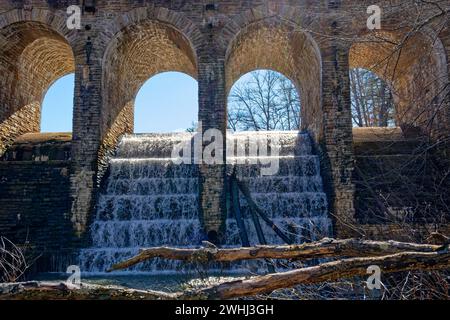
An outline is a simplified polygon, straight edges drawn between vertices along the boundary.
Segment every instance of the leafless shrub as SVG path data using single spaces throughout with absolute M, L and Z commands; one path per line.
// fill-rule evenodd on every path
M 21 248 L 9 240 L 4 237 L 0 237 L 0 282 L 16 282 L 23 276 L 30 266 L 27 261 L 25 251 L 26 249 Z
M 387 276 L 384 280 L 385 286 L 383 297 L 383 299 L 390 300 L 450 300 L 450 273 L 444 271 L 426 272 L 416 271 Z

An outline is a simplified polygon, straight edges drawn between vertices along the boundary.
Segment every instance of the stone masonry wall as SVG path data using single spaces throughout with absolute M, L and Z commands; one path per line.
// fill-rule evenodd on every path
M 93 7 L 84 5 L 81 30 L 69 30 L 66 25 L 66 7 L 81 1 L 30 1 L 0 0 L 0 154 L 18 135 L 39 130 L 40 101 L 51 82 L 68 73 L 75 72 L 75 89 L 72 152 L 70 167 L 71 221 L 80 237 L 85 234 L 96 197 L 99 179 L 108 154 L 114 147 L 121 134 L 131 131 L 134 99 L 139 87 L 149 76 L 164 71 L 183 71 L 197 78 L 199 86 L 199 117 L 204 129 L 219 128 L 225 135 L 227 91 L 242 73 L 258 68 L 271 68 L 284 73 L 295 82 L 305 103 L 302 124 L 316 140 L 322 159 L 322 169 L 327 185 L 332 214 L 336 222 L 336 230 L 344 230 L 354 215 L 353 157 L 349 79 L 349 67 L 366 67 L 378 71 L 373 60 L 380 57 L 369 44 L 361 45 L 367 37 L 367 6 L 377 4 L 383 9 L 383 29 L 379 32 L 390 36 L 388 40 L 399 41 L 410 33 L 418 11 L 431 19 L 430 24 L 405 43 L 405 50 L 413 59 L 399 59 L 399 78 L 392 82 L 398 91 L 397 108 L 412 125 L 438 124 L 440 132 L 448 133 L 448 99 L 442 103 L 442 97 L 448 96 L 448 65 L 450 48 L 447 16 L 434 6 L 426 3 L 416 12 L 410 1 L 328 0 L 213 0 L 209 1 L 157 0 L 133 1 L 129 0 L 95 1 Z M 225 173 L 223 166 L 204 166 L 200 169 L 202 214 L 207 231 L 219 232 L 224 216 Z
M 5 156 L 0 163 L 0 235 L 27 249 L 26 253 L 29 261 L 37 259 L 33 266 L 36 270 L 55 271 L 63 271 L 69 265 L 75 243 L 70 211 L 70 181 L 69 177 L 70 163 L 70 142 L 64 141 L 52 142 L 48 141 L 41 143 L 33 143 L 29 142 L 16 144 Z

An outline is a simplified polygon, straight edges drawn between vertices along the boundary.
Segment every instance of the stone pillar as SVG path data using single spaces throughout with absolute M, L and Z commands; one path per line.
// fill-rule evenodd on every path
M 339 237 L 345 237 L 351 235 L 351 230 L 350 226 L 355 224 L 354 193 L 354 186 L 352 182 L 352 174 L 354 167 L 352 136 L 352 127 L 349 70 L 349 48 L 348 44 L 341 42 L 338 37 L 330 37 L 321 47 L 323 64 L 322 69 L 323 88 L 324 136 L 320 144 L 325 184 L 327 188 L 330 210 L 335 222 L 335 234 Z M 336 22 L 332 24 L 333 29 L 337 27 Z
M 203 133 L 210 129 L 218 129 L 222 133 L 223 139 L 223 145 L 222 164 L 216 164 L 210 165 L 203 163 L 199 165 L 200 179 L 199 184 L 200 188 L 199 193 L 200 214 L 206 233 L 210 241 L 215 242 L 220 240 L 224 234 L 224 223 L 226 216 L 226 168 L 225 164 L 226 156 L 225 150 L 226 144 L 226 125 L 227 121 L 226 108 L 225 78 L 224 59 L 206 50 L 205 54 L 199 57 L 198 68 L 199 100 L 199 120 L 202 125 L 202 129 Z M 209 145 L 209 141 L 204 141 L 203 146 Z
M 78 236 L 84 235 L 89 221 L 89 217 L 95 205 L 95 197 L 97 186 L 98 153 L 101 139 L 101 106 L 102 102 L 101 89 L 102 63 L 101 55 L 97 52 L 102 50 L 95 50 L 94 43 L 96 42 L 87 35 L 80 35 L 77 45 L 78 49 L 76 53 L 75 90 L 73 126 L 72 164 L 71 177 L 72 211 L 72 222 Z

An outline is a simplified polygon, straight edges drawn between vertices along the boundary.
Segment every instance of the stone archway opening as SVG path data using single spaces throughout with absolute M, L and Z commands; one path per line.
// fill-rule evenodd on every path
M 297 115 L 301 118 L 301 129 L 306 130 L 318 141 L 323 137 L 321 98 L 321 63 L 320 52 L 314 40 L 297 26 L 275 18 L 270 18 L 251 24 L 244 28 L 235 38 L 228 49 L 226 61 L 226 89 L 228 93 L 237 80 L 251 71 L 263 69 L 279 72 L 292 81 L 302 99 L 301 115 Z
M 11 24 L 0 31 L 0 72 L 2 76 L 0 85 L 2 89 L 0 93 L 0 103 L 2 107 L 0 111 L 0 155 L 18 137 L 27 133 L 36 133 L 40 132 L 41 109 L 44 96 L 51 84 L 61 77 L 74 72 L 75 68 L 74 56 L 71 46 L 64 37 L 50 27 L 42 23 L 28 21 Z
M 371 71 L 386 83 L 392 93 L 395 110 L 395 121 L 398 126 L 419 128 L 424 133 L 431 134 L 447 127 L 446 113 L 443 102 L 447 75 L 442 43 L 437 39 L 428 39 L 426 35 L 419 33 L 406 37 L 402 33 L 381 31 L 361 37 L 350 47 L 349 64 L 350 69 L 362 68 Z
M 140 89 L 135 100 L 134 129 L 134 133 L 138 134 L 147 133 L 164 133 L 194 131 L 196 127 L 198 119 L 198 85 L 197 80 L 186 74 L 179 72 L 163 72 L 148 79 Z
M 376 75 L 392 93 L 392 127 L 388 129 L 385 122 L 381 127 L 376 125 L 378 121 L 373 121 L 368 128 L 353 128 L 354 169 L 353 179 L 355 186 L 355 217 L 359 223 L 396 223 L 401 220 L 416 223 L 434 219 L 435 214 L 447 206 L 440 188 L 439 166 L 436 155 L 440 153 L 441 145 L 432 140 L 448 134 L 448 113 L 445 106 L 445 87 L 448 83 L 444 50 L 439 38 L 432 38 L 423 33 L 398 31 L 381 31 L 362 36 L 350 48 L 349 59 L 350 77 L 354 71 L 363 69 Z M 352 99 L 352 108 L 356 102 Z M 435 194 L 427 190 L 436 190 Z
M 282 232 L 290 236 L 292 243 L 301 243 L 330 235 L 331 221 L 328 216 L 328 200 L 323 188 L 319 156 L 313 153 L 313 139 L 317 142 L 323 139 L 323 116 L 321 102 L 321 58 L 319 49 L 313 39 L 298 26 L 274 17 L 255 22 L 242 29 L 231 43 L 228 49 L 225 66 L 226 82 L 226 91 L 228 95 L 228 124 L 236 133 L 227 135 L 227 163 L 232 169 L 230 181 L 236 179 L 248 187 L 244 201 L 239 202 L 239 191 L 232 191 L 232 200 L 226 223 L 227 233 L 232 235 L 245 234 L 244 230 L 248 230 L 249 243 L 279 243 L 280 239 L 272 230 L 262 228 L 260 233 L 266 238 L 254 236 L 258 233 L 258 222 L 252 223 L 251 219 L 250 198 L 269 217 L 275 221 Z M 288 116 L 275 113 L 286 111 L 286 98 L 296 100 L 289 109 Z M 287 91 L 285 97 L 280 97 L 280 92 L 284 86 Z M 249 84 L 243 88 L 239 88 L 241 80 Z M 244 123 L 237 122 L 239 116 L 246 117 Z M 242 245 L 247 246 L 245 236 L 241 235 Z M 241 203 L 243 210 L 238 209 Z M 235 224 L 242 224 L 239 228 Z
M 136 97 L 140 89 L 147 80 L 158 74 L 166 72 L 178 72 L 186 74 L 195 79 L 197 78 L 197 62 L 195 52 L 189 40 L 178 30 L 170 25 L 153 21 L 147 21 L 142 23 L 127 27 L 118 33 L 111 42 L 104 56 L 103 97 L 102 117 L 101 121 L 102 143 L 100 151 L 100 162 L 111 151 L 115 148 L 120 137 L 125 134 L 134 133 L 134 109 Z

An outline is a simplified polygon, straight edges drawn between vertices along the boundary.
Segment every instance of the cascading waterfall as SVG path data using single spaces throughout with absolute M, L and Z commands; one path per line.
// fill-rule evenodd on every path
M 91 228 L 92 247 L 82 250 L 80 254 L 80 264 L 83 272 L 92 273 L 102 273 L 113 264 L 137 254 L 140 248 L 160 246 L 187 247 L 199 247 L 203 238 L 198 212 L 198 170 L 195 164 L 174 164 L 171 158 L 172 151 L 175 145 L 192 140 L 193 135 L 185 133 L 171 134 L 129 135 L 122 138 L 114 158 L 110 160 L 110 173 L 105 191 L 100 196 L 94 221 Z M 236 145 L 248 152 L 244 154 L 231 154 L 227 158 L 229 171 L 235 165 L 237 176 L 248 185 L 256 203 L 278 226 L 296 242 L 310 241 L 330 234 L 331 223 L 327 216 L 327 201 L 323 189 L 318 157 L 312 154 L 310 138 L 306 135 L 290 132 L 270 132 L 264 133 L 247 132 L 230 135 L 227 142 L 229 151 Z M 257 156 L 264 163 L 276 160 L 279 164 L 278 173 L 272 176 L 261 176 L 261 171 L 264 166 L 247 155 L 251 147 L 249 141 L 256 139 L 276 139 L 279 145 L 279 154 Z M 158 274 L 173 273 L 190 267 L 185 264 L 161 259 L 155 259 L 134 267 L 127 272 L 143 271 Z M 239 246 L 241 242 L 235 219 L 230 215 L 227 220 L 227 229 L 224 246 Z M 259 244 L 245 199 L 241 198 L 241 204 L 247 230 L 251 244 Z M 263 230 L 268 243 L 275 244 L 283 243 L 262 221 Z
M 232 135 L 227 143 L 228 149 L 238 146 L 245 151 L 243 157 L 237 154 L 227 157 L 229 165 L 236 167 L 236 174 L 239 179 L 247 184 L 254 200 L 258 206 L 272 221 L 290 237 L 293 243 L 301 243 L 307 241 L 313 241 L 331 234 L 331 222 L 328 216 L 327 198 L 324 192 L 320 170 L 319 157 L 312 154 L 312 144 L 308 135 L 295 132 L 243 132 Z M 258 155 L 256 160 L 248 156 L 249 145 L 252 141 L 275 142 L 278 147 L 278 153 Z M 250 210 L 242 193 L 240 199 L 242 213 L 251 244 L 258 244 L 257 234 L 251 217 Z M 234 246 L 240 243 L 240 238 L 236 220 L 230 215 L 227 221 L 227 245 Z M 261 220 L 261 225 L 268 244 L 283 244 L 282 240 Z M 278 169 L 276 175 L 262 175 L 262 168 L 276 161 Z

